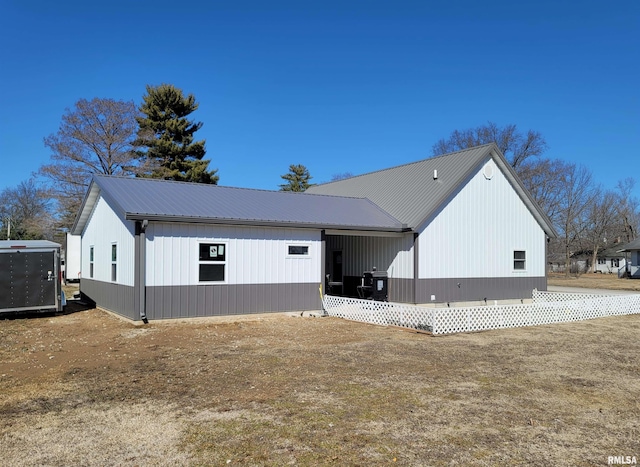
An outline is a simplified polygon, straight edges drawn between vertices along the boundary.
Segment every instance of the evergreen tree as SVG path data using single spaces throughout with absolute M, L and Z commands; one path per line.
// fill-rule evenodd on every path
M 172 180 L 216 184 L 219 178 L 216 174 L 217 170 L 208 171 L 209 160 L 203 159 L 205 152 L 205 141 L 194 141 L 194 134 L 203 124 L 186 118 L 199 107 L 192 93 L 185 97 L 181 90 L 169 84 L 162 84 L 156 87 L 147 85 L 147 93 L 140 108 L 143 116 L 137 118 L 139 127 L 136 143 L 137 148 L 146 148 L 146 151 L 139 149 L 138 154 L 145 160 L 143 176 Z
M 303 192 L 311 186 L 313 185 L 309 183 L 311 177 L 307 168 L 303 165 L 295 165 L 291 164 L 289 168 L 289 173 L 281 176 L 288 183 L 280 185 L 280 191 L 284 191 Z

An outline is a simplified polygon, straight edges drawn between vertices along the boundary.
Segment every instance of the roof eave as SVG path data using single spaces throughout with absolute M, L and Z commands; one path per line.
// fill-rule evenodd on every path
M 315 229 L 354 230 L 372 232 L 386 232 L 403 233 L 412 230 L 405 224 L 394 226 L 374 226 L 331 224 L 280 221 L 260 219 L 218 218 L 179 216 L 173 216 L 143 213 L 125 213 L 126 220 L 141 221 L 146 220 L 150 222 L 188 223 L 222 225 L 233 225 L 248 226 L 271 227 L 300 228 Z
M 94 178 L 91 182 L 85 194 L 83 201 L 71 227 L 70 232 L 73 235 L 80 235 L 83 231 L 101 191 Z
M 547 236 L 554 239 L 558 237 L 558 234 L 551 220 L 527 190 L 511 165 L 501 153 L 495 143 L 492 151 L 492 155 L 495 161 L 507 175 L 508 179 L 515 184 L 514 187 L 539 223 L 545 232 Z

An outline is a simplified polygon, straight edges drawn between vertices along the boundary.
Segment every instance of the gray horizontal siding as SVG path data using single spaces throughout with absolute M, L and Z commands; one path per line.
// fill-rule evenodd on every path
M 435 295 L 435 302 L 441 303 L 446 302 L 481 301 L 485 299 L 492 300 L 531 298 L 533 289 L 547 290 L 547 278 L 543 277 L 515 277 L 493 278 L 472 278 L 420 279 L 418 283 L 418 289 L 416 298 L 418 303 L 432 303 L 431 295 Z
M 98 307 L 105 309 L 129 318 L 133 320 L 139 320 L 139 315 L 135 311 L 135 298 L 134 287 L 82 278 L 80 284 L 80 292 L 95 302 Z
M 268 284 L 218 285 L 170 286 L 146 287 L 146 306 L 148 319 L 160 319 L 216 316 L 273 312 L 321 310 L 318 284 L 308 283 L 298 283 L 296 284 Z

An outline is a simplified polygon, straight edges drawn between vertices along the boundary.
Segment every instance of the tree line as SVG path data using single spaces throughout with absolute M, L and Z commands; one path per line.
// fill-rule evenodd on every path
M 189 118 L 199 105 L 192 94 L 184 95 L 182 90 L 170 84 L 147 86 L 140 107 L 132 101 L 105 99 L 79 100 L 72 109 L 66 109 L 57 132 L 44 138 L 44 144 L 51 152 L 50 161 L 39 168 L 34 177 L 0 193 L 1 238 L 28 239 L 54 238 L 70 228 L 81 205 L 93 174 L 146 177 L 189 182 L 217 184 L 219 180 L 217 169 L 209 169 L 210 160 L 206 158 L 206 141 L 195 139 L 195 133 L 204 125 Z M 544 157 L 548 144 L 540 133 L 532 130 L 521 133 L 514 123 L 502 127 L 490 122 L 474 128 L 453 131 L 449 136 L 436 142 L 431 150 L 434 156 L 495 142 L 534 199 L 550 219 L 559 236 L 549 243 L 549 261 L 563 262 L 567 272 L 575 254 L 591 255 L 591 263 L 595 265 L 598 252 L 618 243 L 625 243 L 635 239 L 640 223 L 639 201 L 633 197 L 634 180 L 630 177 L 620 180 L 615 190 L 608 190 L 595 183 L 589 169 L 584 166 Z M 303 192 L 312 185 L 309 170 L 302 164 L 291 164 L 279 187 L 283 191 Z M 352 177 L 351 173 L 334 175 L 332 181 Z
M 40 167 L 33 177 L 17 186 L 4 189 L 0 194 L 0 238 L 27 239 L 61 238 L 72 225 L 94 174 L 156 178 L 179 181 L 212 184 L 218 184 L 217 169 L 209 170 L 210 159 L 206 159 L 206 141 L 195 139 L 195 134 L 204 124 L 190 119 L 190 115 L 200 107 L 193 94 L 185 95 L 182 90 L 170 84 L 147 86 L 140 107 L 132 101 L 115 100 L 108 98 L 80 99 L 72 109 L 66 109 L 57 132 L 44 138 L 44 145 L 50 152 L 50 161 Z M 303 191 L 308 188 L 311 177 L 303 165 L 290 165 L 290 173 L 282 176 L 287 182 L 279 187 L 285 191 Z

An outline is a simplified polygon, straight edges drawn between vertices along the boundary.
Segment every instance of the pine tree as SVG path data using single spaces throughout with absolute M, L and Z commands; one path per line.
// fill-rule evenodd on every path
M 205 155 L 205 140 L 194 142 L 194 133 L 202 127 L 202 123 L 190 121 L 187 117 L 199 107 L 192 93 L 185 97 L 180 89 L 168 84 L 162 84 L 156 87 L 147 85 L 147 92 L 140 107 L 143 116 L 137 118 L 139 127 L 136 143 L 140 157 L 145 161 L 143 175 L 153 178 L 161 178 L 169 180 L 216 184 L 219 178 L 216 174 L 217 170 L 208 171 L 209 160 L 203 159 Z
M 281 176 L 288 183 L 280 185 L 280 191 L 284 191 L 303 192 L 311 186 L 313 185 L 309 183 L 311 177 L 309 171 L 304 165 L 295 165 L 291 164 L 289 168 L 289 173 Z

